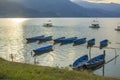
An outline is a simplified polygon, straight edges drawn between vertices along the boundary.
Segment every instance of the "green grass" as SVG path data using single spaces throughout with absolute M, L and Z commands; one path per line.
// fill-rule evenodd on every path
M 24 64 L 20 63 L 12 62 L 7 61 L 0 58 L 0 80 L 120 80 L 120 79 L 109 78 L 105 77 L 98 76 L 86 71 L 81 71 L 81 72 L 64 69 L 54 68 L 49 67 L 35 66 L 37 65 Z

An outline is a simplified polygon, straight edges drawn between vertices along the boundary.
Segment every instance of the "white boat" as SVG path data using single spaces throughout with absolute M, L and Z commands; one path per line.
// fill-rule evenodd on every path
M 95 20 L 93 20 L 93 24 L 92 22 L 91 26 L 88 27 L 92 28 L 100 28 L 99 22 Z
M 120 25 L 118 26 L 116 26 L 118 27 L 114 29 L 117 31 L 120 31 Z
M 53 27 L 53 25 L 51 21 L 52 20 L 50 20 L 42 25 L 45 27 Z

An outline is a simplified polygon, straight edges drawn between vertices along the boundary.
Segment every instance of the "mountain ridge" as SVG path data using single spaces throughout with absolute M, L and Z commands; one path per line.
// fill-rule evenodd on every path
M 111 2 L 113 3 L 96 3 L 85 1 L 81 1 L 83 0 L 79 1 L 74 1 L 74 3 L 78 4 L 80 6 L 87 8 L 96 9 L 100 9 L 108 11 L 114 11 L 120 13 L 120 4 L 115 3 Z
M 75 3 L 68 0 L 51 0 L 53 1 L 47 0 L 25 0 L 17 1 L 11 0 L 13 1 L 7 0 L 0 0 L 0 17 L 6 18 L 7 17 L 19 17 L 32 18 L 37 17 L 35 18 L 44 17 L 120 17 L 119 12 L 117 13 L 118 12 L 109 11 L 101 9 L 95 8 L 91 8 L 79 5 L 78 3 Z

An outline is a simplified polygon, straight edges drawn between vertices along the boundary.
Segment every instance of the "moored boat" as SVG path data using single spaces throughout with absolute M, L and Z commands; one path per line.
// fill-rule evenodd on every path
M 62 39 L 61 41 L 61 45 L 73 43 L 77 38 L 78 37 L 73 37 L 71 38 Z
M 52 37 L 54 36 L 48 36 L 43 38 L 39 38 L 37 39 L 41 42 L 44 42 L 52 40 Z
M 95 45 L 95 39 L 94 38 L 87 41 L 87 47 L 93 47 L 91 46 Z
M 72 64 L 72 68 L 76 70 L 77 69 L 79 68 L 77 67 L 81 68 L 78 66 L 82 66 L 81 67 L 85 64 L 84 63 L 88 61 L 88 55 L 82 55 L 84 56 L 80 57 L 74 61 L 73 66 Z
M 44 35 L 40 36 L 38 36 L 30 38 L 26 38 L 28 44 L 29 43 L 34 42 L 38 40 L 39 39 L 45 38 L 44 37 Z
M 45 27 L 53 27 L 53 25 L 51 21 L 52 20 L 50 20 L 42 25 Z
M 95 70 L 101 68 L 105 62 L 105 54 L 100 54 L 102 55 L 99 55 L 91 59 L 84 64 L 83 68 L 86 69 Z
M 86 38 L 82 38 L 75 40 L 73 45 L 76 46 L 74 45 L 78 45 L 86 43 Z
M 120 31 L 120 24 L 119 26 L 117 26 L 116 30 L 115 28 L 116 31 Z
M 92 28 L 100 28 L 99 22 L 97 20 L 93 20 L 92 24 L 90 24 L 92 25 L 88 27 Z
M 102 48 L 107 46 L 109 41 L 106 39 L 101 41 L 100 42 L 100 49 L 102 49 Z
M 60 43 L 62 39 L 65 39 L 65 37 L 59 37 L 61 38 L 54 39 L 54 44 L 59 43 Z
M 51 45 L 47 45 L 49 46 L 46 46 L 33 50 L 35 54 L 32 56 L 40 55 L 44 53 L 46 53 L 52 51 L 53 51 L 53 46 Z

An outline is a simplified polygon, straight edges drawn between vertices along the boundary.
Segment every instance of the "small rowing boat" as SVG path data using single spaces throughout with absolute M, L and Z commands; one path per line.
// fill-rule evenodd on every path
M 65 39 L 65 37 L 59 37 L 61 38 L 54 39 L 54 44 L 59 43 L 60 43 L 62 39 Z
M 76 61 L 77 65 L 72 69 L 77 70 L 85 69 L 90 70 L 95 70 L 101 68 L 105 62 L 105 56 L 105 55 L 103 54 L 99 55 L 89 60 L 88 61 L 86 57 L 86 59 L 83 63 L 82 59 L 79 60 L 78 58 L 79 61 Z M 81 61 L 80 62 L 80 60 L 81 60 Z M 78 62 L 79 62 L 79 63 L 78 64 Z
M 101 41 L 100 42 L 100 49 L 102 49 L 102 48 L 107 46 L 108 44 L 108 40 L 106 39 Z
M 88 55 L 82 55 L 84 56 L 80 57 L 76 60 L 74 62 L 72 66 L 73 69 L 78 69 L 78 67 L 81 68 L 78 66 L 83 66 L 86 61 L 87 63 L 88 59 Z
M 71 37 L 73 38 L 62 39 L 61 41 L 61 45 L 73 43 L 77 38 L 78 37 Z
M 44 53 L 46 53 L 52 51 L 53 51 L 53 46 L 51 45 L 47 45 L 49 46 L 46 46 L 33 50 L 35 54 L 32 56 L 40 55 Z
M 94 38 L 87 41 L 87 47 L 93 47 L 91 46 L 95 45 L 95 39 Z
M 75 40 L 73 45 L 76 46 L 74 45 L 78 45 L 86 43 L 86 38 L 82 38 Z
M 105 56 L 106 55 L 103 54 L 99 55 L 89 60 L 89 61 L 84 64 L 83 68 L 86 69 L 95 70 L 101 68 L 105 62 Z
M 44 37 L 44 35 L 40 36 L 38 36 L 30 38 L 26 38 L 28 44 L 29 43 L 34 42 L 38 40 L 39 39 L 45 38 Z
M 37 39 L 41 42 L 44 42 L 52 40 L 52 36 L 46 36 L 48 37 L 39 38 Z

